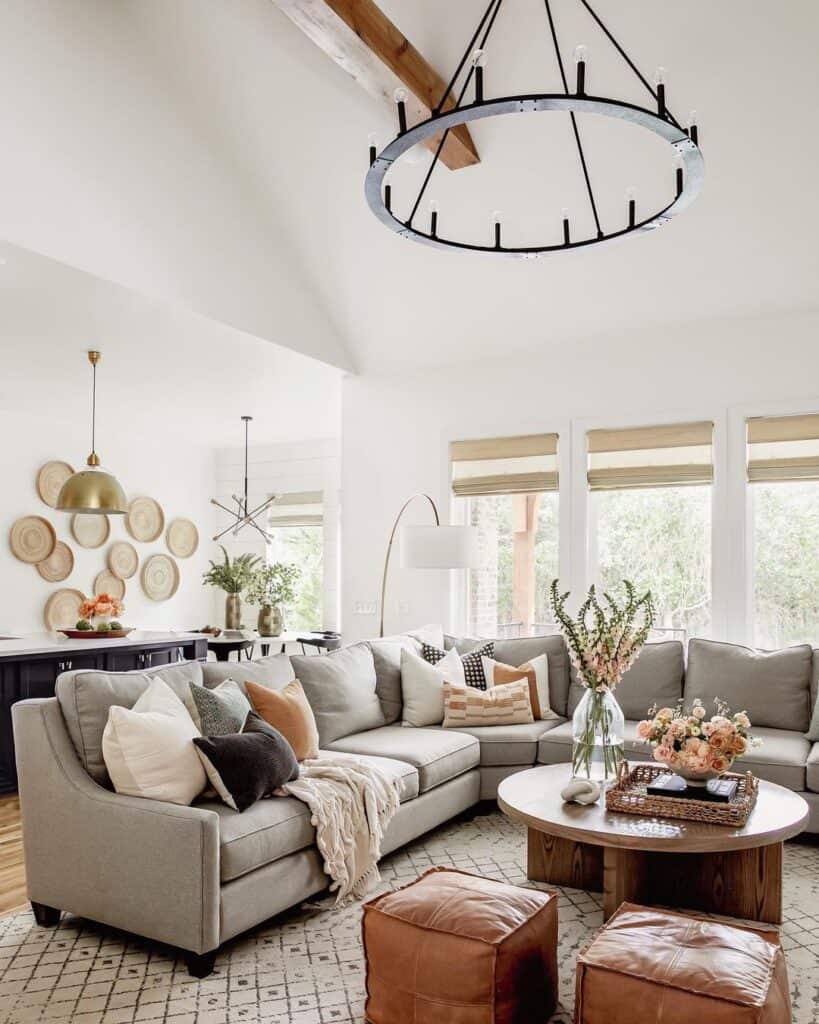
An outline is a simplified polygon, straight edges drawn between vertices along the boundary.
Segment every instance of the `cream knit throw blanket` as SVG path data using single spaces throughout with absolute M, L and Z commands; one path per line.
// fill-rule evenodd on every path
M 298 779 L 285 784 L 277 793 L 296 797 L 308 805 L 317 836 L 317 846 L 324 860 L 324 870 L 332 878 L 331 891 L 337 890 L 337 904 L 366 896 L 381 880 L 378 869 L 383 835 L 399 805 L 398 782 L 370 764 L 353 758 L 322 757 L 302 762 Z

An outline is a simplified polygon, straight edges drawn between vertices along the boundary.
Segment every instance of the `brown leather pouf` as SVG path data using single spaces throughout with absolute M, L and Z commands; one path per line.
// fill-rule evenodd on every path
M 365 904 L 362 926 L 366 961 L 366 1021 L 374 1024 L 545 1024 L 555 1007 L 557 988 L 557 897 L 553 894 L 519 887 L 444 868 L 434 868 L 404 888 L 377 897 Z
M 791 1024 L 791 1009 L 785 960 L 775 931 L 730 925 L 690 915 L 652 909 L 623 903 L 577 960 L 575 1024 Z

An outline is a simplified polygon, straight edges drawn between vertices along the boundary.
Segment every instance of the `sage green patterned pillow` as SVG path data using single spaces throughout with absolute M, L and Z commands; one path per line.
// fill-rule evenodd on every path
M 213 689 L 190 683 L 191 694 L 200 718 L 200 731 L 203 736 L 223 736 L 241 732 L 248 714 L 252 708 L 247 698 L 242 692 L 238 684 L 233 679 L 228 679 Z

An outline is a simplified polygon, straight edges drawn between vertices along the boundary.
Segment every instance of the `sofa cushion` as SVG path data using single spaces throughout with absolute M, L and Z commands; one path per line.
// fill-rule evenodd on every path
M 811 715 L 810 696 L 812 649 L 808 644 L 771 652 L 756 651 L 742 646 L 697 639 L 689 642 L 684 694 L 687 705 L 697 698 L 701 699 L 709 711 L 713 709 L 715 696 L 726 702 L 733 712 L 746 710 L 754 727 L 763 727 L 804 733 L 808 729 Z
M 811 750 L 812 745 L 801 733 L 764 727 L 752 727 L 751 735 L 762 740 L 762 745 L 757 748 L 751 748 L 735 762 L 733 770 L 741 773 L 749 770 L 760 779 L 781 785 L 796 792 L 804 791 L 806 787 L 806 766 Z
M 353 754 L 394 758 L 408 763 L 417 769 L 419 777 L 419 792 L 423 793 L 479 765 L 480 756 L 479 743 L 474 737 L 463 732 L 429 728 L 405 728 L 401 726 L 391 725 L 340 739 L 331 744 L 329 749 Z
M 319 746 L 319 736 L 313 712 L 299 680 L 294 680 L 280 691 L 274 691 L 250 681 L 246 682 L 247 694 L 255 710 L 263 720 L 283 735 L 292 748 L 298 761 L 314 758 L 318 756 Z
M 819 743 L 813 743 L 807 759 L 806 774 L 806 789 L 815 793 L 819 793 Z
M 312 846 L 315 841 L 315 830 L 311 822 L 311 812 L 305 803 L 293 797 L 271 797 L 257 802 L 241 814 L 218 800 L 196 802 L 196 806 L 211 810 L 219 815 L 220 855 L 220 876 L 223 883 L 231 881 L 276 860 Z M 380 768 L 390 776 L 400 780 L 399 795 L 402 804 L 418 795 L 418 772 L 410 764 L 392 759 L 377 757 L 361 758 Z M 322 750 L 323 755 L 338 757 L 349 756 Z
M 538 721 L 521 725 L 460 727 L 447 731 L 474 736 L 480 743 L 480 766 L 507 766 L 534 765 L 537 759 L 538 743 L 543 734 L 563 723 L 561 719 Z
M 540 738 L 538 746 L 537 764 L 558 764 L 570 762 L 572 751 L 572 721 L 565 721 L 547 732 Z M 650 761 L 652 757 L 651 746 L 638 741 L 636 732 L 638 722 L 626 721 L 624 725 L 624 753 L 627 759 L 637 761 Z
M 296 677 L 289 657 L 285 654 L 277 654 L 247 662 L 207 662 L 202 667 L 204 685 L 210 688 L 214 688 L 227 679 L 234 679 L 243 691 L 245 682 L 249 680 L 272 689 L 281 689 Z
M 190 692 L 198 713 L 198 719 L 195 723 L 202 734 L 209 737 L 227 735 L 241 732 L 248 715 L 252 709 L 245 692 L 235 680 L 227 679 L 213 689 L 204 686 L 190 685 Z
M 558 635 L 496 640 L 494 660 L 515 666 L 530 662 L 539 655 L 546 654 L 548 659 L 549 695 L 551 709 L 562 717 L 566 717 L 570 677 L 568 653 L 562 636 Z
M 376 690 L 376 674 L 373 653 L 368 643 L 360 643 L 320 656 L 295 656 L 290 659 L 294 671 L 302 686 L 315 715 L 321 745 L 325 746 L 342 737 L 385 725 L 385 719 Z
M 646 644 L 631 667 L 625 674 L 617 688 L 616 697 L 626 719 L 639 720 L 646 718 L 648 710 L 652 705 L 674 707 L 683 694 L 684 650 L 682 643 L 678 641 Z M 571 718 L 586 690 L 579 682 L 576 673 L 572 668 L 572 679 L 566 716 Z
M 420 655 L 421 643 L 410 636 L 396 636 L 381 640 L 370 641 L 369 645 L 372 652 L 376 677 L 376 693 L 380 702 L 385 724 L 391 724 L 401 718 L 403 704 L 401 682 L 401 650 L 405 649 Z
M 530 696 L 529 682 L 525 677 L 516 681 L 482 691 L 472 686 L 457 686 L 445 681 L 443 685 L 445 714 L 443 724 L 445 728 L 468 726 L 501 726 L 530 724 L 534 722 Z
M 116 706 L 131 709 L 156 676 L 165 682 L 190 711 L 193 705 L 189 683 L 201 685 L 203 680 L 202 667 L 199 662 L 184 662 L 139 672 L 111 673 L 80 670 L 64 673 L 57 678 L 55 692 L 73 745 L 84 768 L 93 779 L 102 785 L 111 785 L 102 754 L 102 738 L 111 707 Z

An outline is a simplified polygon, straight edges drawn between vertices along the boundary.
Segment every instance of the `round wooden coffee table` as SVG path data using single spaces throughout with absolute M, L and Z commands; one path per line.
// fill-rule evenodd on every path
M 559 794 L 572 775 L 570 765 L 539 766 L 505 778 L 498 787 L 498 804 L 505 814 L 528 827 L 528 876 L 531 880 L 603 892 L 606 920 L 622 902 L 689 908 L 778 924 L 782 919 L 782 862 L 784 841 L 802 832 L 810 813 L 805 799 L 778 785 L 760 781 L 757 803 L 745 826 L 741 828 L 607 812 L 602 795 L 598 804 L 586 806 L 564 803 Z

